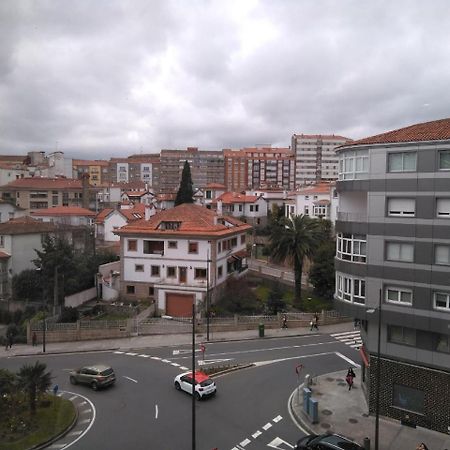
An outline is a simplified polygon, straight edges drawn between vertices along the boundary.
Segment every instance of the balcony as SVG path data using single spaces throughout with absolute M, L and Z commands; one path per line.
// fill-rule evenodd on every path
M 367 212 L 362 213 L 358 212 L 338 212 L 337 215 L 337 219 L 338 221 L 349 222 L 368 222 Z

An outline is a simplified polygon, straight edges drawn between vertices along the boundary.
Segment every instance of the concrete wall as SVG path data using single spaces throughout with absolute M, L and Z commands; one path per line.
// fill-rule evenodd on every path
M 97 297 L 97 291 L 95 287 L 88 289 L 77 293 L 70 296 L 66 296 L 64 299 L 64 305 L 67 307 L 77 307 L 86 302 L 93 299 Z

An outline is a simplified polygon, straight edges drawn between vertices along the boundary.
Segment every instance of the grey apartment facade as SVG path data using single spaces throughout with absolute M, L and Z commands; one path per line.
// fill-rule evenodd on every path
M 369 408 L 372 414 L 376 409 L 377 381 L 380 387 L 379 414 L 401 420 L 406 419 L 418 425 L 447 433 L 450 422 L 450 118 L 412 126 L 353 142 L 338 148 L 339 164 L 339 178 L 337 185 L 339 196 L 339 210 L 336 225 L 337 250 L 335 263 L 336 269 L 335 306 L 342 312 L 360 320 L 364 345 L 360 350 L 363 373 L 363 385 L 369 400 Z M 378 366 L 381 378 L 377 378 Z

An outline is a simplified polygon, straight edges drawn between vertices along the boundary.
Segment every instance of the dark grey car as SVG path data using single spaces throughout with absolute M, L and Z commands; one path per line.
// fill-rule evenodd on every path
M 111 367 L 104 365 L 94 365 L 92 366 L 87 366 L 70 372 L 70 382 L 75 385 L 78 384 L 87 384 L 94 390 L 114 384 L 116 379 L 114 371 Z
M 299 440 L 293 450 L 361 450 L 365 450 L 361 446 L 345 437 L 335 434 L 330 434 L 316 435 L 312 435 L 306 436 Z

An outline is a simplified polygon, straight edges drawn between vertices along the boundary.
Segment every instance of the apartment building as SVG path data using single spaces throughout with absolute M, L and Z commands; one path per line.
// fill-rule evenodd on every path
M 337 240 L 335 305 L 341 312 L 361 320 L 364 345 L 360 352 L 363 370 L 363 385 L 368 395 L 370 412 L 374 413 L 376 405 L 377 380 L 380 387 L 379 411 L 383 415 L 447 433 L 450 422 L 450 207 L 450 118 L 414 125 L 346 144 L 337 149 L 339 160 L 339 180 L 336 185 L 339 195 L 339 210 L 336 225 Z M 377 377 L 378 366 L 382 377 Z
M 191 316 L 194 301 L 200 313 L 204 313 L 207 295 L 213 304 L 216 291 L 229 277 L 238 276 L 246 270 L 246 232 L 252 227 L 232 217 L 225 217 L 204 207 L 192 204 L 183 204 L 160 212 L 150 218 L 136 221 L 117 230 L 116 234 L 120 236 L 121 258 L 121 297 L 128 299 L 154 298 L 159 313 L 175 316 Z
M 295 181 L 296 187 L 320 182 L 321 180 L 328 181 L 333 181 L 337 179 L 338 173 L 338 157 L 335 150 L 337 146 L 344 145 L 352 140 L 343 136 L 333 135 L 316 135 L 294 134 L 291 139 L 291 148 L 295 155 Z
M 109 166 L 109 162 L 105 160 L 88 160 L 74 159 L 72 162 L 73 171 L 74 173 L 73 178 L 77 179 L 81 179 L 84 174 L 89 174 L 89 183 L 94 186 L 98 186 L 103 183 L 107 183 L 110 181 Z
M 144 155 L 132 155 L 127 158 L 111 158 L 109 163 L 110 179 L 112 183 L 124 183 L 143 182 L 148 185 L 151 189 L 157 192 L 159 191 L 160 169 L 160 164 L 159 155 L 155 154 L 146 154 Z
M 159 192 L 164 193 L 176 192 L 178 190 L 185 161 L 188 161 L 190 165 L 191 175 L 194 187 L 203 187 L 211 183 L 215 183 L 224 184 L 224 157 L 222 151 L 209 151 L 205 150 L 199 151 L 197 147 L 189 147 L 185 150 L 161 150 L 160 155 L 160 179 Z

